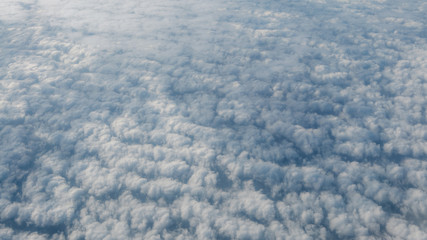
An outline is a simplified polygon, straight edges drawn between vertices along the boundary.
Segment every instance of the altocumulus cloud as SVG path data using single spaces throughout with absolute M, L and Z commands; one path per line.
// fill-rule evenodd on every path
M 2 0 L 0 9 L 0 239 L 427 239 L 427 29 L 427 4 L 416 0 L 339 1 L 327 0 L 279 1 L 205 1 L 31 0 Z

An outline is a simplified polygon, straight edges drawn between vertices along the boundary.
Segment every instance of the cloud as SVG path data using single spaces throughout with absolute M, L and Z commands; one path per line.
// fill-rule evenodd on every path
M 426 210 L 427 168 L 425 162 L 427 141 L 425 84 L 427 63 L 424 13 L 425 5 L 416 0 L 403 3 L 389 1 L 295 1 L 230 2 L 220 0 L 208 2 L 162 0 L 155 2 L 115 1 L 6 1 L 1 2 L 0 28 L 0 239 L 315 239 L 372 238 L 421 239 L 427 234 Z

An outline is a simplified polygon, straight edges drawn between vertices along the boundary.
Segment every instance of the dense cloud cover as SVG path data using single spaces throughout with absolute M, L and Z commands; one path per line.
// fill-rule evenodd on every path
M 214 1 L 58 0 L 1 0 L 0 8 L 0 239 L 427 239 L 427 3 L 415 0 L 356 0 Z

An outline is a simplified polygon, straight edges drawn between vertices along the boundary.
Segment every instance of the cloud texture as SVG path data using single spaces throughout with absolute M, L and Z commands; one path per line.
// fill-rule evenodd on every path
M 0 4 L 0 150 L 0 239 L 427 239 L 427 29 L 427 4 L 416 0 L 337 1 L 329 0 L 277 1 L 199 1 L 37 0 L 3 0 Z

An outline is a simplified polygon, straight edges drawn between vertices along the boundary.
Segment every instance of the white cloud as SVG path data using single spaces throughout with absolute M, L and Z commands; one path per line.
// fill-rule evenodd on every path
M 403 3 L 391 1 L 298 1 L 229 2 L 220 0 L 207 2 L 166 0 L 150 2 L 108 0 L 104 1 L 6 1 L 0 4 L 0 83 L 0 238 L 9 239 L 307 239 L 375 238 L 422 239 L 427 233 L 426 216 L 427 166 L 424 160 L 427 154 L 426 101 L 426 40 L 423 28 L 425 4 L 413 0 Z

